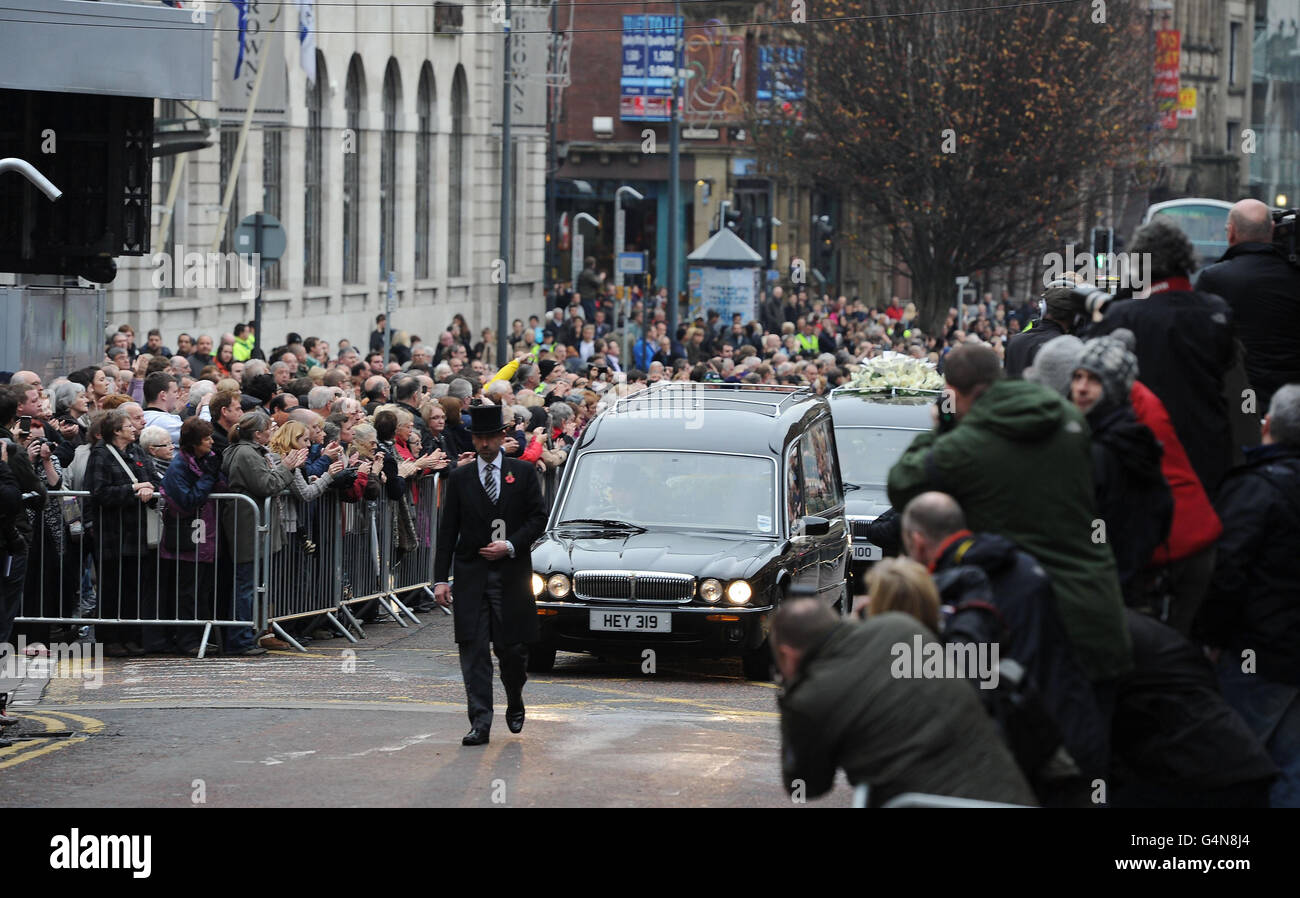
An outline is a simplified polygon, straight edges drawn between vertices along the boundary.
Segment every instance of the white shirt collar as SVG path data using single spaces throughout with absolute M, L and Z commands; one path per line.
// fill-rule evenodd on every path
M 503 469 L 503 463 L 504 453 L 503 450 L 499 452 L 497 457 L 493 463 L 495 466 L 494 470 L 497 473 L 498 479 Z M 481 457 L 476 455 L 476 459 L 478 467 L 478 473 L 481 482 L 483 479 L 487 463 Z

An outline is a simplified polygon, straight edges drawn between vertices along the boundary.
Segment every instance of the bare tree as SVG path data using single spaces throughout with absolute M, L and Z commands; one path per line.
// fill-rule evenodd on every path
M 796 182 L 838 191 L 866 211 L 871 224 L 887 229 L 888 240 L 873 241 L 844 227 L 835 236 L 842 246 L 869 256 L 872 244 L 883 245 L 888 258 L 874 259 L 911 278 L 923 330 L 941 334 L 952 296 L 954 278 L 1058 246 L 1090 199 L 1099 171 L 1135 165 L 1148 154 L 1154 120 L 1147 13 L 1133 2 L 1091 0 L 1045 5 L 1000 6 L 981 0 L 820 0 L 800 29 L 806 48 L 806 99 L 795 108 L 754 110 L 754 133 L 771 169 Z

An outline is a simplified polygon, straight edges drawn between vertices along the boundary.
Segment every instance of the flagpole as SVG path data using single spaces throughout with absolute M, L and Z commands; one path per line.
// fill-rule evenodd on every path
M 272 48 L 281 29 L 273 29 L 267 41 L 253 85 L 231 166 L 218 220 L 210 251 L 214 253 L 218 251 L 235 191 L 238 185 L 238 174 L 242 160 L 263 77 L 267 69 L 273 62 Z
M 165 241 L 173 216 L 174 205 L 188 157 L 188 153 L 182 153 L 177 160 L 174 169 L 165 202 L 165 206 L 154 245 L 161 250 L 165 245 Z

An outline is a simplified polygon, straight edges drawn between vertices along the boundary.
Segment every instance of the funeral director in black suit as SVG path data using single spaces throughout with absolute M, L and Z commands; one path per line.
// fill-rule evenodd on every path
M 501 448 L 514 422 L 505 423 L 500 405 L 471 406 L 471 434 L 476 454 L 475 463 L 458 466 L 449 476 L 443 500 L 435 563 L 435 598 L 440 605 L 453 607 L 455 635 L 467 694 L 471 729 L 461 742 L 465 745 L 486 745 L 493 720 L 491 644 L 500 664 L 500 675 L 507 696 L 506 723 L 513 734 L 523 729 L 525 710 L 521 693 L 526 680 L 527 644 L 540 636 L 533 590 L 530 546 L 544 531 L 547 513 L 535 469 L 531 463 L 505 457 Z M 454 557 L 455 597 L 454 604 L 448 580 Z

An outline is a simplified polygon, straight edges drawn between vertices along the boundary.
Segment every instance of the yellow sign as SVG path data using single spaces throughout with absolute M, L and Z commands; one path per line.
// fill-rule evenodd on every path
M 1177 119 L 1196 119 L 1196 114 L 1198 97 L 1197 94 L 1197 88 L 1193 87 L 1180 88 L 1178 96 Z

